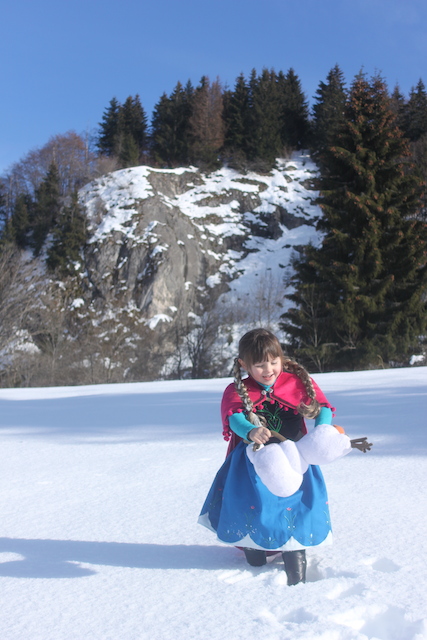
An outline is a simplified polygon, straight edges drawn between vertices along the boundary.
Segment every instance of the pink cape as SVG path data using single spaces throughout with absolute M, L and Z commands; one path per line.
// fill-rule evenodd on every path
M 286 372 L 282 372 L 278 377 L 269 394 L 271 402 L 277 401 L 280 406 L 286 409 L 290 409 L 297 413 L 297 409 L 301 401 L 308 405 L 311 401 L 307 394 L 304 384 L 299 377 L 294 374 Z M 223 426 L 223 435 L 225 440 L 229 442 L 227 457 L 242 439 L 229 428 L 229 416 L 235 413 L 244 411 L 242 400 L 236 390 L 234 383 L 230 383 L 225 390 L 223 396 L 221 406 L 221 414 Z M 266 395 L 263 388 L 250 376 L 243 381 L 246 387 L 250 398 L 253 404 L 255 414 L 257 409 L 266 399 Z M 335 410 L 330 404 L 325 396 L 314 380 L 312 380 L 313 386 L 316 394 L 316 398 L 320 405 Z

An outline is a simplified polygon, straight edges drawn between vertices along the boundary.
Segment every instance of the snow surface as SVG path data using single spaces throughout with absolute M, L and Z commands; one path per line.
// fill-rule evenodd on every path
M 427 367 L 407 369 L 325 374 L 314 376 L 337 409 L 336 423 L 343 425 L 351 437 L 368 435 L 375 447 L 367 455 L 356 451 L 323 469 L 328 488 L 335 542 L 332 546 L 309 550 L 308 582 L 289 588 L 279 558 L 259 569 L 248 566 L 240 550 L 220 544 L 212 533 L 196 523 L 199 511 L 226 449 L 219 422 L 219 402 L 228 380 L 183 381 L 59 388 L 0 390 L 1 489 L 0 580 L 0 640 L 248 640 L 427 640 L 427 587 L 426 541 Z

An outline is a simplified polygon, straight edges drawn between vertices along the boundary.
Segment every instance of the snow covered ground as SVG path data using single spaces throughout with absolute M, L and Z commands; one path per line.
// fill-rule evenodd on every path
M 344 426 L 351 437 L 368 435 L 375 445 L 367 455 L 357 452 L 323 469 L 328 486 L 335 541 L 333 546 L 309 551 L 308 583 L 288 588 L 282 565 L 277 559 L 262 568 L 249 568 L 239 550 L 219 544 L 212 533 L 195 523 L 212 480 L 226 453 L 219 422 L 219 399 L 228 380 L 185 381 L 69 388 L 0 390 L 1 495 L 0 572 L 0 640 L 232 640 L 427 640 L 426 486 L 427 424 L 427 367 L 408 369 L 318 375 L 314 377 L 338 409 L 336 422 Z

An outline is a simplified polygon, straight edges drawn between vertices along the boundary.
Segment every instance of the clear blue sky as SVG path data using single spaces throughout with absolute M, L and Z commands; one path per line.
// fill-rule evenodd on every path
M 208 0 L 65 0 L 11 0 L 3 5 L 0 22 L 0 51 L 2 63 L 0 73 L 0 173 L 33 148 L 43 146 L 52 135 L 74 130 L 79 133 L 96 128 L 113 95 L 120 101 L 138 93 L 149 117 L 162 92 L 170 93 L 179 79 L 183 84 L 190 78 L 195 86 L 204 74 L 232 87 L 240 72 L 248 76 L 253 67 L 259 72 L 265 67 L 286 71 L 292 66 L 300 78 L 304 92 L 311 103 L 319 83 L 338 62 L 349 84 L 362 67 L 369 76 L 379 71 L 392 89 L 397 82 L 406 96 L 421 77 L 427 85 L 427 0 Z

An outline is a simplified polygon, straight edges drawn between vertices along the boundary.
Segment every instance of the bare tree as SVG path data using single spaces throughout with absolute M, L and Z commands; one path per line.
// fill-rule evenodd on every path
M 23 253 L 14 246 L 2 246 L 0 253 L 0 351 L 4 352 L 10 343 L 24 327 L 29 313 L 34 307 L 35 303 L 34 293 L 41 278 L 34 262 L 28 261 Z
M 73 131 L 63 134 L 52 136 L 44 146 L 30 151 L 19 161 L 13 164 L 9 171 L 3 177 L 3 182 L 7 206 L 10 213 L 16 198 L 20 194 L 28 194 L 33 197 L 40 184 L 46 176 L 50 166 L 54 163 L 58 170 L 59 177 L 60 195 L 63 197 L 72 193 L 99 174 L 96 155 L 90 149 L 87 137 L 85 138 Z

